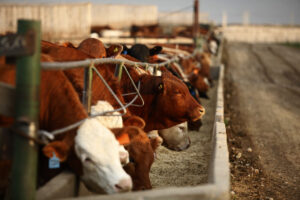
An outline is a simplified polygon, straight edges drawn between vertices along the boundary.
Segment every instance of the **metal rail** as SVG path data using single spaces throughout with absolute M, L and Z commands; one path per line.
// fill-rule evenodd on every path
M 174 62 L 178 62 L 180 58 L 176 57 L 165 62 L 157 64 L 158 63 L 152 64 L 147 63 L 143 62 L 135 62 L 127 60 L 118 59 L 112 58 L 102 58 L 88 59 L 79 61 L 59 62 L 41 62 L 41 65 L 42 69 L 51 70 L 64 70 L 77 68 L 88 67 L 93 63 L 96 65 L 101 64 L 121 64 L 123 63 L 131 66 L 138 65 L 141 67 L 161 67 L 165 66 Z M 187 59 L 192 57 L 195 56 L 195 55 L 197 51 L 194 51 L 194 53 L 188 56 L 186 56 L 182 59 Z

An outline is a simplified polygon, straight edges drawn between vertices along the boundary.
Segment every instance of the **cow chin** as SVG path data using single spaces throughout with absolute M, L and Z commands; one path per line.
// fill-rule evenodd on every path
M 132 188 L 132 181 L 129 175 L 124 172 L 125 173 L 116 173 L 116 170 L 107 168 L 104 168 L 100 170 L 100 168 L 95 169 L 91 170 L 90 167 L 84 167 L 83 170 L 84 174 L 81 178 L 86 187 L 92 192 L 102 194 L 112 194 L 122 192 L 127 192 L 131 190 Z M 128 184 L 127 188 L 123 188 L 121 189 L 117 186 L 121 181 L 126 181 L 131 184 Z
M 203 108 L 199 109 L 195 109 L 191 114 L 189 118 L 189 120 L 193 122 L 198 120 L 201 119 L 203 118 L 201 117 L 203 117 L 205 113 L 205 109 Z
M 191 142 L 189 137 L 188 135 L 187 122 L 186 122 L 179 124 L 167 129 L 160 130 L 158 131 L 159 135 L 163 138 L 163 145 L 169 149 L 172 150 L 177 151 L 181 151 L 187 149 L 190 145 Z

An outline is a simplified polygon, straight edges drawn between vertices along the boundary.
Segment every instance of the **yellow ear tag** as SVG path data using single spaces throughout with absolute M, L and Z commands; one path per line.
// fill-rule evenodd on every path
M 114 52 L 115 54 L 118 50 L 117 46 L 114 50 Z
M 161 84 L 160 83 L 158 88 L 161 89 L 159 90 L 163 89 L 163 85 Z

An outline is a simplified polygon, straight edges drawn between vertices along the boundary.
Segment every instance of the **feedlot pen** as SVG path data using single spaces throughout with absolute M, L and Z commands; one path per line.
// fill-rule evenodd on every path
M 159 147 L 156 153 L 156 159 L 151 168 L 150 177 L 153 189 L 147 191 L 151 192 L 151 191 L 163 188 L 172 187 L 199 186 L 208 183 L 209 166 L 213 150 L 212 139 L 213 129 L 215 118 L 217 88 L 218 82 L 216 78 L 214 81 L 214 87 L 207 92 L 210 99 L 201 99 L 201 103 L 206 108 L 206 112 L 202 120 L 203 125 L 201 127 L 198 131 L 190 131 L 189 134 L 191 141 L 191 145 L 188 149 L 181 151 L 173 151 L 168 149 L 163 146 Z M 92 195 L 96 195 L 86 190 L 83 184 L 81 184 L 80 189 L 79 196 L 89 196 L 93 199 Z M 102 195 L 97 197 L 97 199 L 110 199 L 110 197 L 115 196 L 115 199 L 122 199 L 122 195 L 118 197 L 114 195 Z M 126 193 L 122 194 L 126 195 Z
M 186 150 L 179 152 L 169 150 L 162 146 L 157 149 L 157 157 L 151 168 L 150 178 L 152 183 L 153 189 L 149 190 L 110 195 L 99 195 L 89 192 L 81 182 L 76 193 L 76 179 L 73 173 L 66 172 L 59 175 L 37 191 L 37 199 L 63 199 L 61 198 L 73 199 L 77 195 L 76 199 L 87 200 L 121 200 L 166 199 L 178 200 L 201 199 L 229 199 L 228 193 L 229 189 L 229 169 L 227 148 L 225 127 L 223 123 L 223 114 L 222 86 L 223 78 L 219 79 L 219 75 L 222 76 L 223 68 L 217 67 L 211 67 L 212 76 L 214 80 L 214 87 L 209 90 L 208 95 L 210 99 L 201 99 L 202 103 L 206 110 L 206 113 L 203 118 L 203 124 L 199 131 L 191 131 L 189 134 L 191 141 L 191 146 Z
M 191 141 L 191 145 L 188 149 L 181 151 L 173 151 L 168 149 L 163 146 L 159 147 L 156 152 L 156 159 L 151 168 L 150 178 L 153 188 L 152 190 L 147 190 L 147 192 L 159 191 L 159 189 L 170 188 L 170 192 L 175 187 L 180 187 L 199 186 L 203 186 L 209 182 L 209 167 L 213 151 L 213 132 L 216 110 L 218 75 L 219 67 L 213 67 L 212 74 L 214 81 L 214 86 L 208 92 L 209 99 L 201 99 L 201 103 L 206 108 L 206 112 L 202 120 L 203 125 L 201 127 L 198 131 L 190 131 L 189 134 Z M 127 197 L 128 193 L 116 195 L 107 195 L 93 196 L 96 195 L 87 190 L 83 184 L 80 184 L 80 189 L 79 196 L 89 199 L 132 199 L 131 197 Z

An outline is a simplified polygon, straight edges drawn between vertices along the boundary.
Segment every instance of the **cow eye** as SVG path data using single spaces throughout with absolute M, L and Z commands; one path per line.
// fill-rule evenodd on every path
M 129 162 L 134 163 L 135 163 L 135 161 L 131 156 L 129 159 Z
M 94 164 L 94 163 L 88 156 L 84 161 L 84 162 L 92 164 Z
M 176 94 L 180 94 L 182 93 L 178 90 L 175 90 L 174 93 Z

